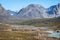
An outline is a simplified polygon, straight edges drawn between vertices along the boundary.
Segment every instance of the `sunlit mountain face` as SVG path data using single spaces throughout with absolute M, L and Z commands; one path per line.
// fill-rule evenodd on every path
M 49 18 L 60 18 L 60 3 L 56 4 L 58 5 L 54 5 L 48 8 L 45 8 L 39 4 L 31 4 L 26 7 L 21 9 L 21 10 L 18 11 L 20 12 L 16 12 L 9 10 L 4 9 L 0 3 L 0 13 L 1 17 L 0 18 L 4 17 L 2 18 L 15 19 L 23 19 L 21 18 L 26 19 L 24 18 L 31 19 L 36 19 Z
M 53 18 L 60 17 L 60 3 L 56 4 L 58 5 L 54 5 L 48 8 L 44 8 L 44 7 L 38 4 L 31 4 L 26 7 L 22 9 L 18 12 L 18 16 L 21 18 Z
M 31 4 L 26 7 L 22 9 L 18 12 L 18 16 L 22 18 L 46 18 L 47 17 L 47 13 L 45 12 L 46 10 L 44 7 L 38 4 Z

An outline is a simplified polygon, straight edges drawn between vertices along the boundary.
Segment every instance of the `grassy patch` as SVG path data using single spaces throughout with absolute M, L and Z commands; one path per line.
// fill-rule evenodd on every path
M 38 40 L 33 37 L 35 35 L 33 34 L 25 33 L 15 32 L 10 31 L 12 32 L 4 31 L 0 31 L 0 39 L 3 40 L 19 40 L 17 39 L 22 40 L 20 39 L 25 40 Z

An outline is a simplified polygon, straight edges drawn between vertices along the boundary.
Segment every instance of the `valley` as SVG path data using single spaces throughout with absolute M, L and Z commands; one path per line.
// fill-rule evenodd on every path
M 60 40 L 60 3 L 58 3 L 58 4 L 50 6 L 49 8 L 46 8 L 39 4 L 30 4 L 27 6 L 19 10 L 18 12 L 10 10 L 6 10 L 0 3 L 0 40 Z
M 22 25 L 20 24 L 20 25 L 13 24 L 13 25 L 12 24 L 2 24 L 2 23 L 0 23 L 0 40 L 60 40 L 60 36 L 48 36 L 56 32 L 57 34 L 58 35 L 58 33 L 60 33 L 60 32 L 57 32 L 57 31 L 59 31 L 60 29 L 59 30 L 57 26 L 46 26 L 44 27 L 44 26 L 39 26 L 39 27 L 38 26 L 37 27 L 32 25 Z M 59 35 L 60 35 L 60 34 Z

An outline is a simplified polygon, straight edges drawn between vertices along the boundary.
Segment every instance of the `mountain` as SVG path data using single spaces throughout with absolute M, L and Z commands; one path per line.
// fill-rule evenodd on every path
M 17 15 L 17 12 L 11 11 L 12 10 L 7 10 L 10 15 Z
M 2 15 L 7 14 L 6 10 L 1 6 L 1 3 L 0 6 L 0 15 Z
M 10 15 L 13 14 L 17 14 L 15 12 L 11 11 L 7 12 L 9 11 L 5 10 L 5 8 L 3 8 L 3 7 L 0 3 L 0 23 L 6 23 L 7 21 L 7 23 L 12 21 L 9 20 L 16 20 L 18 18 L 14 15 Z
M 4 8 L 3 7 L 0 3 L 0 24 L 1 22 L 5 23 L 16 24 L 21 24 L 19 23 L 27 20 L 36 19 L 38 19 L 42 20 L 40 19 L 44 20 L 44 18 L 48 18 L 49 20 L 52 20 L 50 19 L 49 18 L 60 18 L 60 3 L 56 4 L 58 5 L 54 5 L 48 8 L 44 8 L 44 7 L 38 4 L 31 4 L 26 7 L 21 9 L 17 14 L 16 12 L 9 10 L 7 10 Z M 31 21 L 27 24 L 33 23 L 34 24 L 36 22 L 31 22 Z M 23 20 L 22 21 L 22 19 L 23 19 Z M 33 20 L 33 21 L 34 21 L 35 20 Z M 38 20 L 36 20 L 36 21 L 37 21 Z M 44 21 L 43 22 L 44 24 Z M 55 24 L 55 21 L 54 22 Z M 38 22 L 37 23 L 38 25 Z M 39 25 L 40 25 L 40 24 L 39 23 Z
M 38 4 L 31 4 L 26 7 L 21 9 L 18 13 L 10 10 L 5 10 L 0 3 L 0 20 L 2 19 L 5 20 L 9 20 L 7 19 L 12 20 L 18 19 L 16 20 L 20 19 L 18 20 L 26 18 L 29 19 L 36 19 L 49 18 L 60 18 L 60 3 L 56 4 L 58 5 L 54 5 L 48 8 L 44 8 L 44 7 Z
M 56 4 L 58 5 L 54 5 L 48 8 L 47 10 L 48 16 L 52 18 L 56 17 L 60 17 L 60 3 Z
M 0 20 L 4 20 L 8 19 L 8 18 L 10 14 L 8 14 L 8 12 L 3 8 L 1 4 L 0 5 Z
M 38 4 L 31 4 L 26 7 L 21 9 L 18 13 L 18 17 L 23 18 L 27 18 L 32 19 L 41 18 L 39 19 L 44 18 L 56 18 L 60 17 L 60 3 L 56 4 L 58 5 L 54 5 L 48 8 L 44 8 L 44 7 Z
M 26 7 L 22 9 L 18 12 L 18 17 L 23 18 L 35 19 L 38 18 L 46 18 L 47 17 L 47 13 L 45 12 L 46 10 L 44 7 L 38 4 L 31 4 Z

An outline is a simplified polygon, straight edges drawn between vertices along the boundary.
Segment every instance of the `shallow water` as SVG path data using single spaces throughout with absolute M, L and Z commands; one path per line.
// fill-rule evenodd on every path
M 50 37 L 53 37 L 60 38 L 60 31 L 59 33 L 55 32 L 47 35 Z

